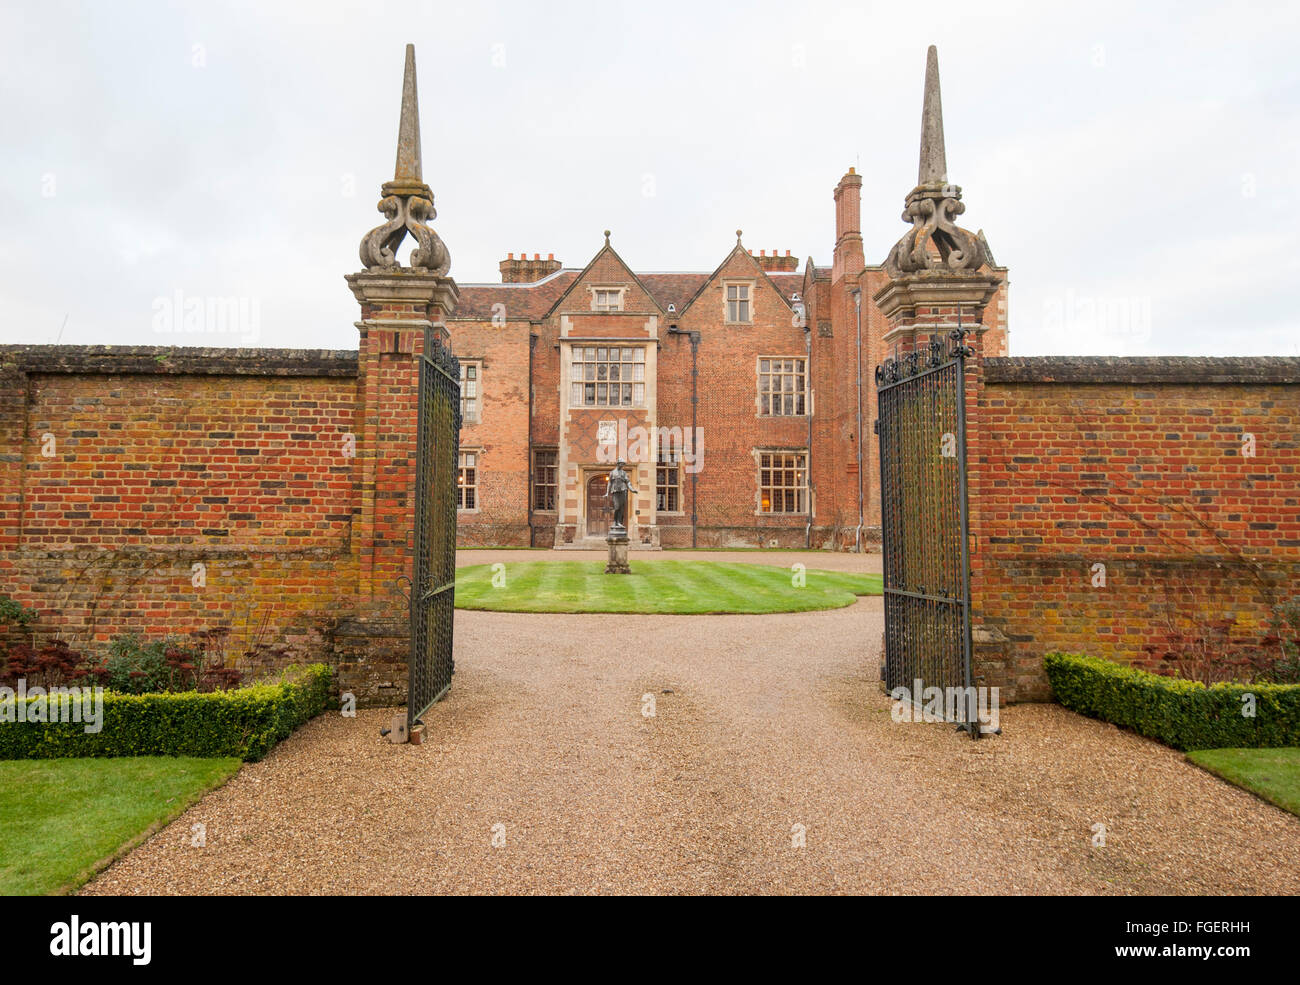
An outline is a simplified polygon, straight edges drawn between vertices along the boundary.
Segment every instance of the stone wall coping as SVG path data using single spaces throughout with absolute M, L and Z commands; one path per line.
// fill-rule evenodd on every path
M 36 373 L 293 376 L 355 377 L 358 373 L 358 352 L 354 350 L 330 350 L 161 346 L 47 345 L 0 345 L 0 371 Z
M 1199 384 L 1300 384 L 1300 357 L 1169 357 L 1047 356 L 1043 357 L 989 357 L 984 362 L 986 382 L 995 383 Z

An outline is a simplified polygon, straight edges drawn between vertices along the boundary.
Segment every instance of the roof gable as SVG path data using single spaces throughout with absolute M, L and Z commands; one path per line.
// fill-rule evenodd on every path
M 686 305 L 679 309 L 679 314 L 688 309 L 704 292 L 712 284 L 722 276 L 731 267 L 737 265 L 737 257 L 742 258 L 739 262 L 745 264 L 779 296 L 787 308 L 793 311 L 788 294 L 761 265 L 758 260 L 744 248 L 740 237 L 741 231 L 737 229 L 737 241 L 732 250 L 713 272 L 701 283 Z M 782 273 L 774 275 L 784 281 L 791 280 L 797 285 L 801 280 L 798 274 Z
M 555 301 L 546 313 L 546 318 L 565 310 L 575 310 L 569 306 L 571 296 L 578 311 L 589 312 L 589 306 L 581 303 L 582 293 L 586 288 L 626 283 L 633 289 L 624 299 L 624 311 L 642 311 L 664 315 L 665 310 L 656 297 L 611 246 L 609 240 L 609 231 L 605 231 L 605 243 L 589 263 Z

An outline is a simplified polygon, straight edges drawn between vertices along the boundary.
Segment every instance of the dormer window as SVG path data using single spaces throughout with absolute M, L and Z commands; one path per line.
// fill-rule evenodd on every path
M 593 288 L 592 299 L 592 310 L 598 312 L 604 312 L 623 311 L 624 288 L 602 288 Z
M 748 323 L 752 322 L 751 309 L 751 286 L 747 283 L 730 283 L 725 285 L 726 309 L 726 323 Z

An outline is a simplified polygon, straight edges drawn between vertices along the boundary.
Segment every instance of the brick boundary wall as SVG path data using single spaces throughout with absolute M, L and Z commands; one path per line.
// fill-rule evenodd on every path
M 1052 649 L 1087 653 L 1162 672 L 1192 675 L 1185 656 L 1175 660 L 1179 639 L 1207 635 L 1220 619 L 1232 644 L 1251 648 L 1265 636 L 1272 604 L 1300 593 L 1300 358 L 1208 358 L 990 357 L 969 371 L 983 376 L 968 456 L 971 480 L 972 598 L 976 675 L 1001 688 L 1004 700 L 1043 700 L 1051 697 L 1041 658 Z
M 0 346 L 0 591 L 39 611 L 38 638 L 57 636 L 96 654 L 118 633 L 134 632 L 151 637 L 229 626 L 228 656 L 256 641 L 294 647 L 289 656 L 264 655 L 248 669 L 265 670 L 292 659 L 323 660 L 339 669 L 339 690 L 351 690 L 362 704 L 402 701 L 405 687 L 405 638 L 373 641 L 375 613 L 405 621 L 405 602 L 396 594 L 368 605 L 359 596 L 361 545 L 367 542 L 362 491 L 362 427 L 366 379 L 356 351 L 90 346 Z M 383 468 L 409 469 L 410 451 L 401 440 L 390 448 L 380 441 Z M 412 357 L 398 353 L 386 359 L 405 364 Z

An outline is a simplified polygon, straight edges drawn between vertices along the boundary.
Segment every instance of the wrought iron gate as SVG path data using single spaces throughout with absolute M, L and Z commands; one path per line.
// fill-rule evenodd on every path
M 960 328 L 908 354 L 884 362 L 876 370 L 880 454 L 885 618 L 885 687 L 891 692 L 903 686 L 919 708 L 923 698 L 916 688 L 938 687 L 945 694 L 945 717 L 961 723 L 975 739 L 980 734 L 971 687 L 967 493 L 966 468 L 965 358 L 973 352 L 965 343 L 966 332 Z
M 453 670 L 453 636 L 459 434 L 461 424 L 459 362 L 426 328 L 424 353 L 419 362 L 414 560 L 410 598 L 410 648 L 407 716 L 408 730 L 450 689 Z

